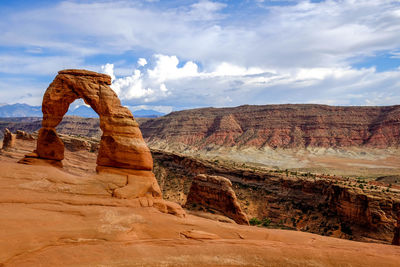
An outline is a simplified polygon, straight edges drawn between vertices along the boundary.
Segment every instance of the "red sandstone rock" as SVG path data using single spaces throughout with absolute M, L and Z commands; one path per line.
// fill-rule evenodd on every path
M 76 99 L 81 98 L 99 114 L 100 120 L 100 127 L 103 132 L 101 139 L 97 162 L 99 166 L 106 166 L 140 170 L 152 170 L 152 160 L 150 151 L 144 142 L 137 123 L 128 109 L 122 106 L 117 96 L 108 85 L 111 85 L 111 78 L 107 75 L 84 70 L 65 70 L 60 72 L 45 92 L 43 99 L 42 107 L 43 115 L 42 128 L 39 132 L 37 151 L 39 157 L 46 159 L 59 160 L 63 160 L 63 145 L 55 131 L 55 127 L 60 123 L 70 104 Z
M 138 199 L 141 205 L 145 207 L 152 207 L 156 201 L 155 207 L 162 211 L 172 213 L 179 216 L 184 216 L 184 212 L 181 207 L 175 207 L 163 201 L 161 192 L 152 170 L 153 162 L 150 151 L 143 139 L 137 123 L 129 110 L 121 105 L 120 101 L 114 91 L 110 88 L 111 78 L 107 75 L 84 70 L 64 70 L 59 72 L 44 94 L 42 106 L 43 116 L 42 127 L 39 131 L 36 150 L 31 154 L 27 155 L 20 163 L 39 165 L 41 160 L 45 160 L 47 164 L 58 165 L 53 162 L 61 162 L 64 158 L 64 143 L 57 134 L 55 128 L 61 121 L 73 101 L 81 97 L 100 116 L 100 127 L 103 133 L 98 151 L 97 164 L 98 179 L 106 179 L 108 183 L 107 191 L 113 196 L 122 199 Z M 70 150 L 97 149 L 84 140 L 74 138 L 65 139 Z M 35 158 L 36 154 L 39 159 Z
M 54 160 L 58 160 L 60 161 L 64 159 L 64 144 L 57 134 L 55 128 L 44 127 L 39 130 L 39 133 L 37 143 L 37 147 L 36 151 L 39 157 L 45 159 Z
M 28 140 L 34 140 L 34 138 L 31 134 L 21 130 L 17 130 L 16 133 L 16 137 L 17 139 Z
M 394 236 L 392 242 L 393 245 L 395 245 L 399 246 L 400 244 L 400 215 L 397 221 L 397 224 L 394 230 Z
M 390 192 L 383 192 L 383 187 L 376 189 L 369 189 L 369 185 L 361 190 L 356 184 L 348 185 L 336 177 L 328 176 L 317 176 L 316 179 L 303 176 L 293 176 L 261 169 L 255 170 L 221 163 L 215 164 L 199 159 L 177 154 L 153 150 L 153 155 L 155 162 L 155 172 L 165 198 L 181 203 L 186 199 L 189 193 L 190 181 L 201 173 L 229 177 L 233 183 L 235 193 L 242 208 L 249 218 L 255 217 L 260 219 L 267 218 L 271 220 L 273 224 L 283 224 L 288 227 L 310 232 L 361 241 L 391 243 L 396 232 L 396 224 L 400 210 L 400 199 L 397 189 Z M 345 234 L 351 231 L 352 235 Z
M 369 266 L 398 266 L 400 255 L 400 247 L 370 243 L 355 242 L 297 231 L 290 231 L 252 227 L 222 223 L 190 215 L 183 219 L 161 213 L 152 208 L 142 208 L 138 199 L 118 199 L 110 197 L 105 183 L 96 178 L 101 174 L 89 174 L 82 172 L 74 176 L 62 169 L 39 166 L 30 166 L 12 163 L 4 154 L 0 154 L 0 203 L 1 207 L 0 226 L 0 265 L 5 267 L 20 266 L 140 266 Z M 66 152 L 66 162 L 77 153 Z M 95 161 L 91 157 L 90 162 L 94 167 Z M 81 167 L 88 164 L 86 158 Z M 23 143 L 31 146 L 32 141 Z
M 4 131 L 3 145 L 2 149 L 5 150 L 6 150 L 15 146 L 15 141 L 16 137 L 15 134 L 11 133 L 11 132 L 7 127 Z
M 141 129 L 147 142 L 156 147 L 171 147 L 188 146 L 192 149 L 202 149 L 208 147 L 214 148 L 219 146 L 226 147 L 250 147 L 261 148 L 265 147 L 282 148 L 329 147 L 374 147 L 383 148 L 400 146 L 400 106 L 372 107 L 336 107 L 338 106 L 295 104 L 297 105 L 286 105 L 242 106 L 231 108 L 210 108 L 196 109 L 173 112 L 165 116 L 141 122 Z
M 201 174 L 193 179 L 185 206 L 188 207 L 195 205 L 199 205 L 214 209 L 233 219 L 236 223 L 248 225 L 250 223 L 242 210 L 234 192 L 232 188 L 232 183 L 226 178 L 219 176 L 214 176 Z

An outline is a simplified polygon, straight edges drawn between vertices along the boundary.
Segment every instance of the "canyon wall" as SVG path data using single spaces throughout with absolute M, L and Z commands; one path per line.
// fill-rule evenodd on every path
M 195 148 L 200 149 L 214 148 L 218 146 L 227 147 L 250 147 L 261 148 L 265 147 L 280 148 L 329 147 L 358 147 L 363 146 L 381 148 L 400 146 L 400 106 L 372 107 L 344 107 L 310 104 L 243 106 L 231 108 L 209 108 L 186 110 L 172 113 L 159 118 L 147 120 L 141 123 L 141 129 L 146 140 L 151 146 L 162 148 L 175 144 L 175 148 L 184 145 L 191 149 Z
M 400 209 L 400 198 L 397 190 L 389 190 L 385 187 L 359 183 L 339 177 L 325 177 L 302 173 L 263 171 L 242 167 L 223 165 L 171 153 L 153 150 L 152 152 L 155 163 L 154 171 L 159 182 L 163 195 L 167 199 L 184 204 L 188 195 L 191 182 L 196 175 L 202 173 L 226 177 L 231 181 L 241 207 L 246 214 L 248 218 L 269 219 L 273 225 L 284 228 L 289 228 L 326 235 L 356 240 L 388 243 L 392 242 Z

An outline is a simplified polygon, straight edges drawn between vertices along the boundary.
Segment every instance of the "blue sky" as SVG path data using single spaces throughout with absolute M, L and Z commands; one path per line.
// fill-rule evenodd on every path
M 67 68 L 81 68 L 110 74 L 113 78 L 113 87 L 124 104 L 134 109 L 149 108 L 164 112 L 189 108 L 212 106 L 218 107 L 248 104 L 313 103 L 336 105 L 392 105 L 400 103 L 400 0 L 330 0 L 322 1 L 294 0 L 280 1 L 276 0 L 164 1 L 160 0 L 132 1 L 36 1 L 0 0 L 0 103 L 25 103 L 33 105 L 40 105 L 43 93 L 58 71 Z

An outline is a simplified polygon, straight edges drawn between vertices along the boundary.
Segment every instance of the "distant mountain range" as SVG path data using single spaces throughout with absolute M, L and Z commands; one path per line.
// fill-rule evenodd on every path
M 6 104 L 0 104 L 0 117 L 42 117 L 41 106 L 32 106 L 25 104 L 21 104 L 17 103 L 12 105 Z M 77 116 L 91 118 L 98 118 L 97 112 L 96 114 L 93 109 L 84 105 L 82 105 L 77 108 L 73 110 L 70 109 L 67 113 L 67 115 Z M 140 110 L 131 111 L 135 117 L 157 118 L 166 114 L 153 110 L 148 110 L 142 109 Z

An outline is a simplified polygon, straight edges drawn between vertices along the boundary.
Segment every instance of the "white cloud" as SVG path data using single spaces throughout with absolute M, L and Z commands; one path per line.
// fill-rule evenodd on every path
M 223 3 L 216 2 L 205 0 L 203 0 L 198 2 L 191 5 L 191 8 L 187 14 L 185 14 L 188 19 L 191 20 L 200 20 L 204 21 L 213 20 L 219 19 L 223 17 L 221 14 L 217 13 L 220 10 L 226 7 L 227 5 Z
M 54 75 L 59 69 L 75 67 L 99 70 L 101 64 L 87 64 L 93 57 L 97 63 L 102 55 L 110 55 L 118 59 L 103 66 L 102 71 L 113 76 L 113 88 L 123 100 L 135 105 L 139 104 L 181 107 L 298 102 L 316 102 L 338 104 L 399 103 L 399 69 L 379 73 L 373 68 L 356 69 L 351 66 L 367 57 L 372 58 L 377 54 L 387 53 L 394 60 L 399 57 L 400 45 L 400 6 L 397 1 L 389 0 L 350 0 L 313 2 L 309 1 L 293 1 L 287 6 L 275 5 L 274 0 L 265 1 L 246 1 L 236 13 L 231 13 L 231 2 L 199 1 L 187 6 L 176 0 L 175 5 L 158 7 L 156 1 L 150 4 L 128 1 L 65 1 L 35 8 L 29 8 L 4 14 L 0 23 L 0 46 L 22 48 L 26 54 L 13 54 L 0 50 L 0 72 L 15 75 L 31 74 Z M 0 90 L 3 96 L 14 85 L 2 83 Z M 136 63 L 122 57 L 133 53 L 135 57 L 142 56 Z M 40 96 L 44 91 L 32 86 L 35 96 Z M 245 8 L 257 2 L 257 9 Z M 155 58 L 148 58 L 149 54 L 156 54 Z M 184 59 L 183 64 L 177 59 Z
M 143 67 L 144 66 L 147 64 L 147 60 L 144 58 L 139 58 L 137 64 L 138 62 L 138 65 Z
M 114 70 L 114 64 L 107 63 L 107 64 L 101 66 L 101 71 L 106 74 L 110 76 L 111 76 L 112 81 L 116 80 L 115 79 Z
M 191 61 L 186 62 L 183 67 L 178 67 L 179 61 L 176 56 L 169 56 L 158 54 L 155 55 L 156 61 L 156 65 L 154 69 L 149 69 L 148 74 L 150 78 L 158 81 L 159 82 L 163 82 L 167 80 L 175 79 L 179 79 L 198 75 L 198 65 Z
M 341 105 L 397 104 L 400 98 L 400 70 L 379 73 L 373 68 L 356 69 L 348 67 L 318 68 L 302 68 L 286 70 L 276 70 L 257 68 L 247 68 L 231 64 L 222 63 L 210 71 L 199 71 L 198 65 L 193 62 L 180 63 L 177 57 L 157 54 L 154 58 L 154 67 L 143 68 L 142 72 L 136 69 L 132 76 L 124 77 L 115 80 L 112 87 L 119 95 L 124 102 L 133 104 L 144 103 L 148 105 L 162 105 L 173 106 L 178 109 L 193 106 L 228 106 L 250 103 L 256 104 L 279 103 L 317 103 Z M 379 94 L 375 89 L 380 88 Z
M 12 13 L 1 19 L 9 23 L 0 23 L 0 43 L 9 46 L 27 46 L 62 51 L 83 57 L 104 53 L 117 54 L 137 48 L 144 48 L 160 54 L 172 55 L 202 63 L 206 67 L 224 62 L 249 67 L 285 68 L 290 67 L 323 67 L 342 66 L 358 56 L 372 56 L 378 51 L 398 49 L 400 41 L 400 7 L 396 1 L 384 0 L 366 0 L 360 1 L 344 0 L 342 1 L 323 1 L 318 4 L 303 0 L 288 6 L 268 6 L 267 2 L 264 10 L 259 8 L 253 16 L 239 16 L 222 11 L 230 4 L 208 1 L 199 1 L 186 8 L 183 4 L 165 9 L 146 7 L 135 2 L 123 1 L 85 2 L 65 1 L 52 6 Z
M 400 59 L 400 52 L 391 52 L 390 55 L 391 55 L 390 58 L 396 59 Z
M 147 110 L 154 110 L 163 113 L 167 114 L 173 111 L 173 107 L 171 106 L 161 106 L 143 105 L 138 105 L 134 106 L 127 106 L 131 111 L 142 110 L 142 109 Z
M 212 75 L 217 76 L 238 76 L 251 75 L 262 74 L 262 73 L 270 71 L 271 70 L 264 70 L 260 68 L 255 67 L 251 68 L 246 68 L 235 65 L 230 63 L 224 62 L 223 62 L 218 65 L 217 66 L 215 70 L 212 74 Z

